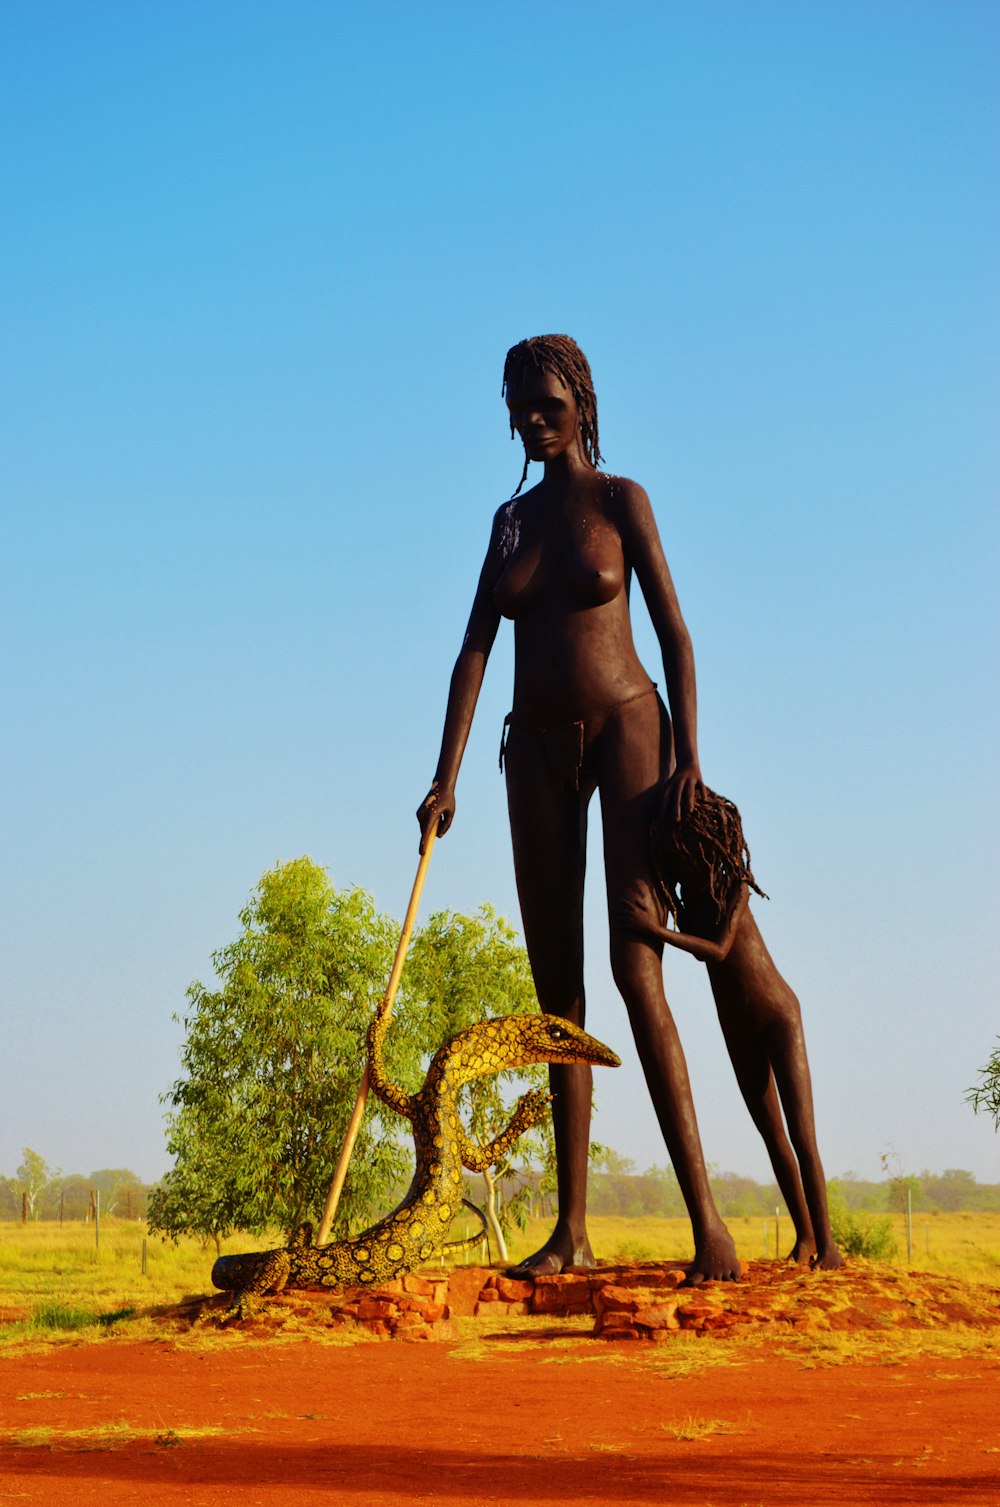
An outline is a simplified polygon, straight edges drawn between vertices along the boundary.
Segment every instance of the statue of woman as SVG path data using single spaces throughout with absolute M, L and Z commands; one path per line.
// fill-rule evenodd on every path
M 625 1003 L 656 1115 L 692 1222 L 695 1252 L 688 1280 L 736 1279 L 741 1271 L 735 1248 L 710 1192 L 683 1050 L 662 988 L 662 941 L 622 922 L 622 906 L 639 885 L 652 888 L 648 835 L 655 815 L 676 822 L 693 809 L 702 783 L 697 750 L 695 670 L 692 651 L 647 495 L 636 482 L 600 472 L 596 397 L 587 359 L 569 336 L 551 334 L 522 341 L 508 352 L 502 381 L 512 429 L 524 443 L 525 465 L 517 492 L 497 511 L 464 639 L 452 674 L 440 753 L 433 785 L 417 812 L 423 839 L 433 826 L 443 836 L 454 820 L 456 783 L 489 653 L 503 615 L 514 622 L 515 662 L 513 701 L 501 744 L 523 931 L 540 1007 L 582 1026 L 584 1021 L 583 900 L 588 806 L 595 789 L 600 791 L 613 977 Z M 550 1071 L 559 1203 L 555 1229 L 542 1247 L 513 1270 L 536 1276 L 594 1263 L 585 1223 L 592 1080 L 589 1066 L 553 1066 Z M 633 646 L 628 593 L 635 573 L 659 642 L 672 722 Z M 540 484 L 521 495 L 530 461 L 543 463 Z

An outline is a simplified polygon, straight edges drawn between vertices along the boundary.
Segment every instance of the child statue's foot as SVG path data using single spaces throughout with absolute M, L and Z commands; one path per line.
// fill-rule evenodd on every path
M 810 1263 L 812 1270 L 837 1270 L 844 1266 L 845 1261 L 836 1244 L 832 1243 L 816 1252 Z

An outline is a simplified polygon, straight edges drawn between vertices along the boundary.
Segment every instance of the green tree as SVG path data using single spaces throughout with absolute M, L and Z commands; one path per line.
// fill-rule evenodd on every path
M 212 955 L 219 986 L 191 985 L 182 1060 L 185 1072 L 168 1093 L 168 1144 L 175 1166 L 149 1195 L 149 1227 L 173 1235 L 187 1231 L 220 1240 L 236 1226 L 258 1232 L 277 1224 L 289 1232 L 306 1217 L 319 1218 L 366 1060 L 365 1034 L 389 975 L 398 935 L 397 924 L 378 914 L 364 891 L 335 891 L 324 871 L 304 857 L 266 872 L 240 918 L 243 930 L 236 942 Z M 512 928 L 487 905 L 471 917 L 445 912 L 434 915 L 413 940 L 385 1049 L 390 1075 L 410 1093 L 420 1089 L 429 1055 L 463 1028 L 486 1018 L 538 1010 L 527 957 Z M 385 1209 L 413 1164 L 409 1129 L 370 1095 L 340 1204 L 340 1219 L 349 1227 Z M 550 1123 L 524 1135 L 505 1162 L 485 1175 L 488 1214 L 499 1252 L 505 1254 L 504 1230 L 524 1222 L 532 1202 L 547 1195 L 554 1183 L 554 1148 Z M 544 1067 L 476 1079 L 463 1090 L 461 1117 L 473 1139 L 485 1145 L 507 1124 L 513 1100 L 528 1086 L 546 1082 Z
M 21 1210 L 21 1199 L 13 1179 L 0 1174 L 0 1220 L 7 1221 L 20 1218 Z
M 612 1175 L 633 1177 L 637 1175 L 636 1161 L 622 1155 L 611 1148 L 605 1148 L 602 1160 L 602 1169 L 604 1173 Z M 650 1172 L 643 1175 L 650 1176 L 654 1174 Z
M 136 1173 L 126 1168 L 96 1170 L 90 1174 L 89 1184 L 100 1196 L 100 1207 L 102 1216 L 137 1217 L 146 1210 L 146 1187 Z
M 1000 1130 L 1000 1049 L 994 1051 L 989 1060 L 980 1071 L 980 1082 L 966 1091 L 966 1098 L 976 1113 L 985 1112 L 993 1118 L 996 1130 Z
M 37 1219 L 39 1198 L 52 1177 L 60 1176 L 58 1169 L 53 1173 L 41 1155 L 30 1148 L 25 1146 L 22 1153 L 23 1161 L 17 1168 L 13 1183 L 17 1194 L 26 1196 L 28 1216 Z
M 42 1203 L 42 1218 L 57 1219 L 61 1216 L 68 1220 L 86 1219 L 89 1215 L 92 1184 L 90 1180 L 78 1174 L 71 1174 L 53 1179 L 46 1187 Z
M 963 1169 L 946 1169 L 940 1176 L 924 1169 L 920 1178 L 927 1204 L 936 1211 L 973 1211 L 996 1206 L 989 1185 L 980 1186 L 971 1172 Z
M 319 1217 L 365 1062 L 365 1032 L 388 977 L 397 937 L 396 925 L 376 912 L 370 897 L 359 889 L 336 891 L 323 870 L 304 857 L 266 872 L 239 918 L 243 929 L 236 941 L 212 955 L 219 987 L 191 984 L 182 1055 L 184 1074 L 167 1094 L 168 1147 L 176 1162 L 150 1197 L 149 1228 L 173 1235 L 190 1231 L 219 1239 L 235 1226 L 259 1232 L 276 1225 L 290 1231 L 306 1216 Z M 383 1204 L 406 1168 L 397 1120 L 371 1098 L 342 1196 L 342 1217 L 352 1225 Z M 404 1080 L 419 1081 L 419 1041 L 405 993 L 401 993 L 387 1051 L 391 1071 Z

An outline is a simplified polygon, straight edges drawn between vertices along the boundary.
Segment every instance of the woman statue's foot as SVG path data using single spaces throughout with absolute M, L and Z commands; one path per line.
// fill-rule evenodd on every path
M 574 1238 L 571 1232 L 563 1230 L 557 1225 L 553 1233 L 540 1249 L 506 1270 L 506 1275 L 516 1279 L 532 1278 L 558 1274 L 570 1267 L 594 1268 L 596 1264 L 586 1232 L 579 1238 Z
M 742 1276 L 742 1267 L 736 1253 L 735 1243 L 725 1226 L 721 1226 L 699 1242 L 684 1285 L 693 1286 L 709 1281 L 739 1281 Z

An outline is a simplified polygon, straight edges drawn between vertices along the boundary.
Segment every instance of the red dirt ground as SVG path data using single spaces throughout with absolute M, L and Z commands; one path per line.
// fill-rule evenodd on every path
M 222 1332 L 204 1349 L 190 1348 L 177 1329 L 144 1343 L 114 1338 L 4 1356 L 0 1364 L 0 1499 L 52 1507 L 142 1503 L 146 1507 L 187 1503 L 273 1507 L 320 1501 L 362 1507 L 401 1507 L 412 1502 L 461 1507 L 511 1507 L 515 1504 L 657 1503 L 677 1507 L 854 1507 L 861 1504 L 995 1506 L 1000 1500 L 1000 1364 L 995 1327 L 968 1330 L 961 1358 L 929 1354 L 818 1366 L 807 1341 L 779 1354 L 779 1338 L 715 1341 L 680 1334 L 667 1345 L 606 1343 L 587 1336 L 585 1320 L 553 1326 L 536 1317 L 483 1333 L 477 1345 L 364 1340 L 347 1346 Z M 714 1345 L 724 1363 L 675 1378 L 672 1363 Z M 680 1440 L 670 1431 L 694 1421 L 716 1428 L 699 1440 Z M 117 1438 L 96 1432 L 120 1424 Z
M 142 1503 L 155 1507 L 189 1501 L 285 1507 L 315 1499 L 367 1507 L 392 1507 L 413 1501 L 454 1504 L 635 1502 L 730 1507 L 782 1504 L 996 1504 L 1000 1499 L 997 1361 L 925 1359 L 881 1366 L 851 1364 L 805 1371 L 791 1361 L 748 1360 L 745 1366 L 665 1381 L 629 1353 L 618 1364 L 550 1365 L 544 1344 L 531 1339 L 520 1353 L 462 1360 L 443 1346 L 373 1343 L 340 1349 L 302 1343 L 199 1353 L 160 1343 L 113 1343 L 54 1350 L 4 1363 L 3 1428 L 80 1428 L 124 1420 L 145 1437 L 99 1449 L 85 1440 L 55 1447 L 0 1448 L 0 1497 L 41 1504 Z M 663 1426 L 690 1419 L 727 1420 L 736 1430 L 689 1443 L 671 1438 Z M 185 1428 L 221 1428 L 219 1436 L 185 1437 Z

